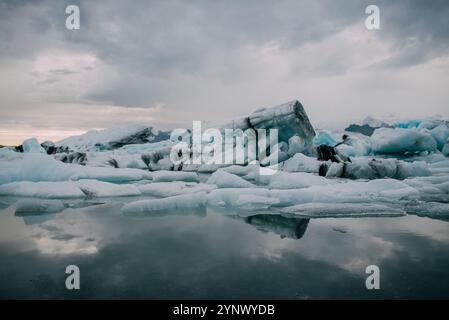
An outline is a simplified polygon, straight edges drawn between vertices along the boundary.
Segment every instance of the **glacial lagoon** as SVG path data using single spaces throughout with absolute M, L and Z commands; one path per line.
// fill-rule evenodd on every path
M 126 215 L 120 210 L 124 203 L 137 200 L 133 197 L 72 202 L 62 211 L 50 214 L 17 212 L 14 205 L 17 199 L 2 196 L 0 213 L 0 298 L 55 299 L 246 299 L 382 299 L 449 298 L 449 221 L 410 214 L 398 217 L 327 218 L 310 219 L 260 212 L 245 214 L 228 209 L 221 210 L 205 207 L 183 210 L 154 212 L 147 215 Z M 77 265 L 80 270 L 80 290 L 67 290 L 65 268 L 69 265 Z M 376 264 L 380 270 L 380 290 L 367 290 L 365 267 Z

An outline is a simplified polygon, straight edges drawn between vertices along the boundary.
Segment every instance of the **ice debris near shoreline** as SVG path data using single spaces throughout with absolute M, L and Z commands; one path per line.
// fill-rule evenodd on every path
M 280 161 L 277 172 L 271 175 L 262 175 L 269 158 L 243 165 L 201 164 L 174 165 L 168 157 L 175 142 L 171 140 L 166 132 L 159 132 L 148 126 L 132 126 L 101 131 L 92 131 L 80 136 L 68 138 L 58 143 L 46 142 L 41 145 L 34 139 L 27 139 L 21 146 L 14 148 L 0 148 L 0 197 L 29 197 L 16 203 L 16 212 L 33 212 L 49 212 L 62 209 L 60 201 L 109 197 L 134 197 L 122 208 L 125 214 L 132 216 L 152 215 L 164 210 L 184 212 L 202 211 L 206 205 L 229 212 L 264 212 L 312 217 L 351 216 L 390 216 L 423 211 L 429 202 L 429 214 L 444 219 L 449 199 L 449 122 L 434 118 L 397 123 L 390 125 L 371 119 L 364 125 L 375 126 L 371 136 L 355 132 L 333 132 L 325 130 L 314 130 L 301 104 L 297 100 L 276 107 L 262 109 L 222 127 L 245 130 L 250 128 L 279 130 L 279 142 L 270 152 L 278 155 Z M 332 152 L 341 156 L 332 158 Z M 190 136 L 188 129 L 184 134 Z

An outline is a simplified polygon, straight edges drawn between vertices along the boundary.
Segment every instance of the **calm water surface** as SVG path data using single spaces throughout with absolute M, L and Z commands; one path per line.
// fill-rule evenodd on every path
M 120 200 L 105 204 L 81 203 L 56 214 L 30 215 L 24 214 L 16 215 L 13 207 L 0 199 L 0 268 L 0 298 L 84 298 L 193 299 L 207 298 L 216 299 L 231 299 L 394 298 L 449 298 L 449 222 L 410 215 L 396 218 L 345 218 L 303 219 L 261 214 L 242 218 L 232 211 L 217 212 L 209 208 L 187 211 L 163 212 L 156 215 L 135 217 L 122 215 Z M 381 273 L 381 290 L 366 290 L 365 285 L 365 267 L 371 264 L 378 265 Z M 77 265 L 81 272 L 81 289 L 69 291 L 65 287 L 65 267 L 71 264 Z

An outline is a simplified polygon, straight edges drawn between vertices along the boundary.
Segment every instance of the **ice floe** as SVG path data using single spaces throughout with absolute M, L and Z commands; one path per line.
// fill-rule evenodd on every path
M 160 170 L 162 171 L 157 171 L 153 172 L 153 181 L 156 182 L 170 182 L 174 181 L 195 182 L 199 182 L 199 177 L 197 173 L 193 172 L 188 172 L 170 171 Z
M 42 214 L 46 214 L 55 213 L 63 211 L 66 207 L 61 200 L 52 200 L 30 199 L 23 199 L 15 203 L 15 214 L 20 216 L 29 215 Z
M 199 193 L 184 195 L 175 196 L 159 199 L 143 200 L 131 202 L 127 204 L 122 207 L 122 212 L 125 214 L 145 214 L 149 212 L 155 212 L 165 210 L 172 210 L 193 208 L 204 207 L 206 203 L 206 192 L 199 192 Z
M 96 167 L 84 166 L 73 164 L 65 164 L 48 155 L 40 154 L 22 154 L 13 161 L 6 161 L 0 158 L 0 185 L 5 183 L 17 181 L 61 181 L 87 179 L 93 179 L 110 182 L 119 182 L 136 181 L 144 179 L 152 179 L 152 173 L 147 171 L 135 169 L 120 169 L 101 167 Z
M 254 187 L 254 185 L 253 184 L 234 174 L 225 171 L 220 169 L 211 175 L 207 181 L 208 184 L 215 184 L 217 187 L 222 188 L 247 188 Z
M 24 181 L 8 183 L 9 184 L 0 185 L 0 196 L 10 196 L 29 197 L 55 199 L 65 198 L 106 197 L 129 196 L 136 196 L 141 194 L 137 186 L 130 184 L 115 184 L 94 180 L 82 180 L 78 181 L 69 181 L 47 182 L 49 181 L 36 182 Z
M 363 203 L 307 203 L 288 207 L 281 209 L 281 212 L 297 215 L 304 217 L 311 218 L 347 217 L 351 217 L 390 216 L 401 216 L 406 214 L 402 209 L 394 208 L 393 207 L 379 204 Z
M 375 131 L 371 137 L 373 152 L 379 154 L 401 154 L 425 152 L 433 152 L 437 150 L 437 143 L 430 132 L 421 130 L 414 128 L 407 129 L 401 128 L 380 128 Z
M 138 188 L 142 195 L 147 195 L 157 197 L 168 197 L 185 194 L 189 194 L 201 192 L 209 192 L 217 188 L 217 186 L 212 184 L 196 183 L 189 183 L 177 181 L 175 182 L 156 182 L 150 183 L 143 185 L 139 185 Z

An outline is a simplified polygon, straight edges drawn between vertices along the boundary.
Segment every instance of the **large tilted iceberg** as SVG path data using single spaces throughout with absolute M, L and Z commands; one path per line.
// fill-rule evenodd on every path
M 279 141 L 288 143 L 290 138 L 295 136 L 300 137 L 303 144 L 303 153 L 308 153 L 313 151 L 313 140 L 315 136 L 315 131 L 311 124 L 302 104 L 297 100 L 295 100 L 284 104 L 269 108 L 263 108 L 256 111 L 248 116 L 231 122 L 223 126 L 223 128 L 234 129 L 240 129 L 244 130 L 249 129 L 276 129 L 279 131 L 278 135 Z

